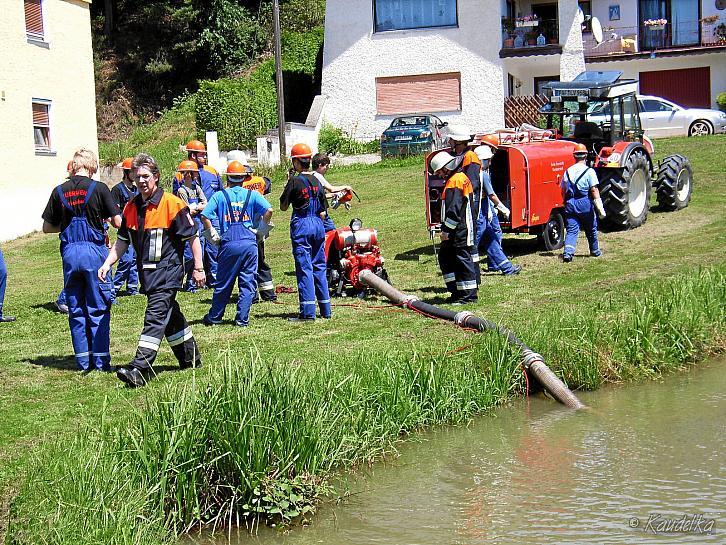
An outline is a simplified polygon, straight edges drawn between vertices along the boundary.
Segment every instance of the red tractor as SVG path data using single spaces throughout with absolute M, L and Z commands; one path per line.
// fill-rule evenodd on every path
M 332 295 L 339 296 L 365 296 L 367 288 L 359 281 L 359 273 L 363 270 L 370 270 L 383 280 L 388 281 L 388 274 L 383 266 L 384 262 L 377 239 L 377 230 L 369 228 L 363 229 L 361 219 L 353 219 L 348 227 L 339 228 L 326 233 L 325 246 L 328 285 Z
M 636 97 L 637 81 L 621 80 L 622 72 L 583 72 L 572 82 L 552 82 L 543 87 L 550 101 L 539 111 L 547 120 L 546 130 L 532 127 L 522 130 L 497 132 L 499 144 L 490 163 L 490 174 L 494 191 L 511 211 L 509 220 L 500 222 L 504 232 L 537 234 L 544 249 L 553 250 L 563 247 L 565 231 L 564 201 L 561 183 L 565 170 L 575 162 L 572 153 L 576 142 L 584 144 L 589 149 L 588 164 L 597 171 L 600 191 L 607 214 L 604 222 L 609 228 L 628 229 L 644 224 L 648 214 L 652 187 L 656 190 L 657 201 L 662 210 L 677 210 L 687 206 L 691 196 L 692 186 L 692 169 L 688 159 L 680 155 L 667 156 L 658 166 L 653 161 L 653 144 L 643 133 Z M 426 159 L 426 181 L 427 221 L 432 237 L 440 225 L 440 195 L 445 182 L 428 171 L 429 160 L 438 152 L 433 152 Z M 475 143 L 482 138 L 478 134 Z

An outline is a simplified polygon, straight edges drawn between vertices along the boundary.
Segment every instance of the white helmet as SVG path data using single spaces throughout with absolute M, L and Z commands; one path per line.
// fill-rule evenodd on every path
M 493 157 L 493 153 L 490 146 L 486 145 L 480 145 L 473 150 L 480 160 L 483 161 L 491 159 Z
M 457 158 L 445 151 L 441 151 L 432 158 L 430 162 L 430 167 L 432 172 L 436 173 L 443 168 L 448 168 L 449 170 L 453 170 L 459 165 L 456 165 L 457 161 L 456 160 Z
M 467 142 L 472 141 L 473 135 L 466 126 L 462 125 L 449 125 L 449 131 L 448 138 L 453 141 L 458 142 Z
M 245 152 L 241 150 L 236 149 L 228 152 L 227 155 L 227 159 L 228 163 L 234 161 L 238 161 L 244 165 L 249 166 L 249 162 L 247 156 Z

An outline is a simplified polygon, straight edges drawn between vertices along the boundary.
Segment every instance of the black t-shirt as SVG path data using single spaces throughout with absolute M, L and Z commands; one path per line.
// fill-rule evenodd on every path
M 327 211 L 328 205 L 325 196 L 325 191 L 319 183 L 316 177 L 308 173 L 293 176 L 287 183 L 280 198 L 281 207 L 284 208 L 286 204 L 290 204 L 295 209 L 305 209 L 308 205 L 310 198 L 317 198 L 319 203 L 319 212 Z M 308 186 L 312 191 L 312 195 L 309 194 Z M 307 185 L 304 180 L 307 180 Z
M 103 222 L 107 218 L 119 215 L 120 211 L 118 206 L 115 202 L 108 187 L 103 182 L 97 182 L 86 207 L 86 216 L 90 225 L 99 231 L 103 231 Z M 92 179 L 84 176 L 73 176 L 60 185 L 63 194 L 77 216 L 81 214 L 81 207 Z M 42 216 L 43 220 L 54 226 L 60 226 L 61 233 L 68 226 L 74 216 L 63 204 L 56 188 L 54 188 Z
M 127 202 L 133 198 L 134 198 L 137 192 L 137 188 L 134 185 L 130 190 L 122 181 L 114 186 L 111 190 L 111 194 L 114 200 L 118 206 L 122 213 Z

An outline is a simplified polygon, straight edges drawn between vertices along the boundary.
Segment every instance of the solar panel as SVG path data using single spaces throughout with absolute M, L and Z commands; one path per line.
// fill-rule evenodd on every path
M 580 81 L 603 85 L 604 84 L 612 84 L 619 80 L 623 73 L 622 71 L 584 71 L 577 76 L 573 81 Z

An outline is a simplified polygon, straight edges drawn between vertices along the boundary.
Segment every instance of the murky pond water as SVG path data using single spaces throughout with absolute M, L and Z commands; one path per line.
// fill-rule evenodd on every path
M 496 411 L 494 415 L 479 418 L 467 427 L 441 429 L 427 433 L 416 443 L 403 445 L 399 458 L 351 478 L 348 483 L 352 494 L 343 504 L 322 506 L 309 528 L 295 528 L 287 534 L 263 527 L 255 537 L 241 531 L 232 534 L 233 544 L 462 544 L 530 544 L 553 543 L 630 544 L 726 543 L 726 363 L 723 359 L 687 373 L 671 376 L 660 382 L 640 383 L 580 395 L 593 410 L 576 414 L 545 399 L 522 401 Z

